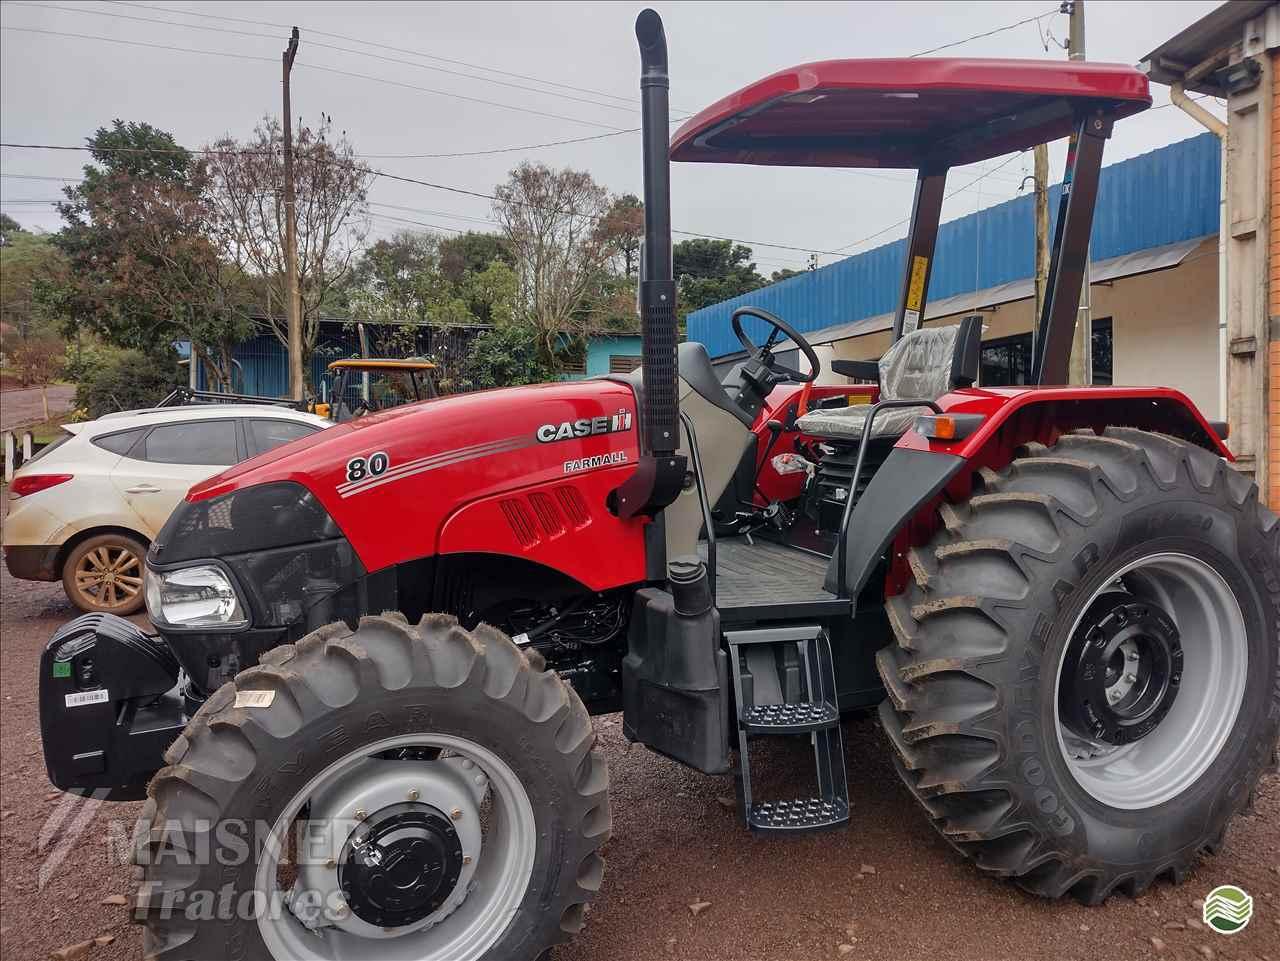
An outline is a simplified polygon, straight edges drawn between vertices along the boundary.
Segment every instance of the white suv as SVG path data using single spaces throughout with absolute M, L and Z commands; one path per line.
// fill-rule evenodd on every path
M 5 563 L 13 576 L 32 580 L 61 580 L 70 600 L 83 611 L 130 614 L 143 607 L 143 559 L 148 545 L 191 486 L 243 460 L 324 429 L 332 422 L 315 415 L 268 405 L 214 404 L 128 412 L 63 426 L 64 434 L 17 470 L 9 491 L 9 510 L 2 527 Z

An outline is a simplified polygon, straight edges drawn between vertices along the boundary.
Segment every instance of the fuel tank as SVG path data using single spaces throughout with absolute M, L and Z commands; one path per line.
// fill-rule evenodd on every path
M 521 557 L 557 569 L 596 591 L 639 581 L 644 577 L 643 519 L 620 520 L 607 509 L 607 495 L 634 470 L 639 452 L 636 400 L 631 386 L 613 380 L 586 380 L 477 392 L 421 402 L 336 425 L 245 462 L 192 488 L 187 499 L 194 502 L 266 483 L 289 481 L 305 485 L 338 525 L 369 572 L 430 555 L 475 551 Z

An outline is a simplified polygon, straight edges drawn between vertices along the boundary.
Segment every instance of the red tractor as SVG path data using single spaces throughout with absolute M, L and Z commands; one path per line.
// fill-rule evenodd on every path
M 85 615 L 58 631 L 42 660 L 41 713 L 47 770 L 59 788 L 115 798 L 149 796 L 135 845 L 148 956 L 166 959 L 532 959 L 578 930 L 600 885 L 610 824 L 607 770 L 590 715 L 621 710 L 627 737 L 703 772 L 736 774 L 744 822 L 756 833 L 785 836 L 849 823 L 841 714 L 875 707 L 904 782 L 941 834 L 980 869 L 1050 898 L 1070 893 L 1090 903 L 1186 874 L 1200 853 L 1214 850 L 1274 756 L 1280 718 L 1280 528 L 1209 422 L 1172 388 L 1063 388 L 1105 141 L 1115 120 L 1150 106 L 1146 79 L 1130 67 L 1107 64 L 939 59 L 830 61 L 783 71 L 713 104 L 668 139 L 668 60 L 660 17 L 639 15 L 646 236 L 639 296 L 644 342 L 642 373 L 428 400 L 350 421 L 242 464 L 192 490 L 150 549 L 146 593 L 155 636 L 113 616 Z M 836 371 L 879 383 L 872 403 L 843 403 L 851 388 L 804 392 L 820 361 L 797 327 L 757 309 L 733 318 L 748 357 L 721 380 L 700 344 L 678 344 L 669 213 L 669 161 L 916 168 L 919 176 L 891 350 L 876 364 L 840 363 Z M 976 383 L 980 328 L 921 326 L 947 170 L 1065 136 L 1073 138 L 1031 388 L 981 389 Z M 749 745 L 760 736 L 802 736 L 814 747 L 816 784 L 810 797 L 760 799 L 752 787 Z M 817 458 L 797 481 L 756 478 L 775 450 Z M 805 361 L 793 370 L 778 358 L 784 337 Z M 786 517 L 757 519 L 783 498 Z

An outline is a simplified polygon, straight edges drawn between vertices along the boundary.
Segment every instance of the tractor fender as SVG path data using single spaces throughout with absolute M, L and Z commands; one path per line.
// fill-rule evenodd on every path
M 855 505 L 844 535 L 843 570 L 839 548 L 833 556 L 824 587 L 831 592 L 857 598 L 889 546 L 899 539 L 903 549 L 894 553 L 885 594 L 897 593 L 903 581 L 905 548 L 929 538 L 934 531 L 937 500 L 943 493 L 955 501 L 969 497 L 974 474 L 983 467 L 998 471 L 1011 463 L 1018 448 L 1033 441 L 1051 446 L 1061 434 L 1083 429 L 1101 430 L 1114 426 L 1134 427 L 1184 439 L 1233 462 L 1234 456 L 1193 403 L 1181 391 L 1160 387 L 1054 387 L 1046 388 L 966 388 L 947 393 L 936 402 L 943 413 L 978 414 L 983 420 L 969 436 L 952 442 L 934 441 L 912 430 L 904 434 Z

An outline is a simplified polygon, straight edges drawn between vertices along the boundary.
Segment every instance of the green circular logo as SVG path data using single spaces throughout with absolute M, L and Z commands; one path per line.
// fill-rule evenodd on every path
M 1240 888 L 1232 885 L 1222 885 L 1213 889 L 1204 901 L 1203 914 L 1204 923 L 1221 934 L 1234 934 L 1246 927 L 1251 919 L 1253 911 L 1253 898 Z

